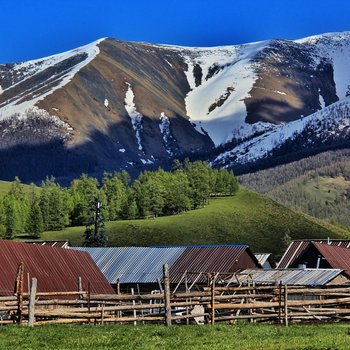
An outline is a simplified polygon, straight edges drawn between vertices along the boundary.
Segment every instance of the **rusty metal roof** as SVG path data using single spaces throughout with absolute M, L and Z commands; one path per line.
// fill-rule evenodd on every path
M 173 283 L 178 283 L 186 271 L 194 274 L 202 272 L 213 273 L 229 273 L 237 271 L 244 268 L 260 267 L 259 263 L 247 245 L 221 245 L 215 246 L 188 247 L 179 257 L 169 269 L 170 281 Z M 194 275 L 192 279 L 189 275 L 188 281 L 190 282 L 196 278 Z
M 313 242 L 313 244 L 323 257 L 325 258 L 332 268 L 343 269 L 350 277 L 350 249 L 339 246 L 334 246 L 326 244 Z
M 279 284 L 280 282 L 284 285 L 318 286 L 322 286 L 330 283 L 333 279 L 342 274 L 343 270 L 339 269 L 272 269 L 268 270 L 254 269 L 247 269 L 236 275 L 239 282 L 244 283 L 253 282 L 257 284 Z M 349 282 L 348 278 L 344 277 L 344 282 Z
M 89 281 L 92 293 L 105 293 L 109 294 L 114 292 L 108 282 L 89 255 L 88 253 L 47 246 L 29 244 L 20 242 L 0 240 L 0 264 L 1 268 L 0 279 L 0 295 L 12 295 L 14 291 L 16 276 L 18 267 L 21 262 L 24 264 L 24 291 L 28 292 L 28 279 L 35 277 L 38 281 L 38 292 L 51 292 L 78 291 L 78 277 L 81 277 L 84 289 L 86 290 Z
M 346 248 L 350 248 L 350 240 L 328 239 L 312 239 L 308 240 L 295 240 L 291 243 L 282 257 L 280 261 L 277 265 L 277 268 L 287 268 L 292 265 L 297 258 L 303 254 L 308 247 L 311 242 L 322 243 L 333 246 L 343 247 Z

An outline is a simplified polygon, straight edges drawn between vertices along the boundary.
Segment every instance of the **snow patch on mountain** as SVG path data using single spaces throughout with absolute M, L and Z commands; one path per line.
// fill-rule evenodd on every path
M 28 146 L 31 145 L 40 144 L 44 142 L 60 141 L 64 143 L 70 139 L 73 128 L 67 123 L 56 116 L 50 114 L 45 110 L 33 107 L 20 114 L 16 114 L 7 117 L 0 120 L 0 149 L 7 148 L 21 144 Z
M 326 104 L 324 99 L 322 95 L 319 93 L 319 99 L 320 105 L 322 109 L 326 107 Z
M 216 158 L 213 163 L 216 165 L 225 163 L 227 167 L 236 164 L 246 164 L 266 157 L 281 146 L 288 140 L 293 140 L 305 130 L 311 130 L 314 135 L 320 140 L 324 142 L 329 136 L 333 136 L 342 132 L 346 129 L 350 129 L 350 99 L 346 98 L 323 109 L 307 117 L 283 125 L 277 126 L 272 130 L 241 144 L 229 151 L 223 153 Z M 306 142 L 314 142 L 311 139 Z
M 245 120 L 247 113 L 244 99 L 250 96 L 249 93 L 252 88 L 257 76 L 254 70 L 254 63 L 251 59 L 269 44 L 269 41 L 261 42 L 237 46 L 228 46 L 208 49 L 194 48 L 190 50 L 183 50 L 182 54 L 188 67 L 185 73 L 191 89 L 185 100 L 187 113 L 196 130 L 204 134 L 207 133 L 216 146 L 229 142 L 235 137 L 235 130 L 239 129 L 242 124 L 245 124 Z M 196 87 L 194 69 L 198 65 L 201 69 L 203 78 L 200 85 Z M 246 129 L 247 136 L 253 132 L 249 125 Z M 220 105 L 217 101 L 221 101 Z
M 142 142 L 141 144 L 141 139 L 142 121 L 143 115 L 138 112 L 135 105 L 134 100 L 135 96 L 130 83 L 126 82 L 128 89 L 125 96 L 125 108 L 131 120 L 132 125 L 135 132 L 135 136 L 137 141 L 139 151 L 143 151 Z
M 160 122 L 159 126 L 163 139 L 165 148 L 167 153 L 171 155 L 172 155 L 172 152 L 169 146 L 170 138 L 171 138 L 170 125 L 170 121 L 168 117 L 166 116 L 164 112 L 162 112 L 160 118 Z
M 14 74 L 21 74 L 21 79 L 2 91 L 4 92 L 14 88 L 19 84 L 24 82 L 35 75 L 66 60 L 78 55 L 86 55 L 86 58 L 69 69 L 62 75 L 57 76 L 53 75 L 49 78 L 47 82 L 41 82 L 36 86 L 32 86 L 20 94 L 15 96 L 12 100 L 3 102 L 0 106 L 0 119 L 5 118 L 14 114 L 17 113 L 21 114 L 35 106 L 40 101 L 58 89 L 64 86 L 71 81 L 75 74 L 94 59 L 100 52 L 98 44 L 105 39 L 101 39 L 92 43 L 67 52 L 43 58 L 22 63 L 15 64 L 12 70 Z M 52 88 L 46 91 L 41 91 L 45 83 L 56 83 Z M 28 100 L 25 99 L 26 95 L 31 95 Z
M 316 55 L 319 57 L 323 57 L 328 58 L 331 63 L 332 61 L 334 72 L 334 82 L 335 80 L 337 94 L 340 100 L 346 97 L 349 91 L 350 77 L 349 63 L 350 51 L 350 32 L 341 32 L 337 33 L 328 33 L 309 37 L 294 41 L 298 43 L 312 45 L 316 47 Z

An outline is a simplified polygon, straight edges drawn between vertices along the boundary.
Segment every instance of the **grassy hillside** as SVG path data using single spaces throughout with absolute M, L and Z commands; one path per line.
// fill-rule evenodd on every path
M 212 199 L 207 207 L 182 214 L 154 219 L 122 221 L 111 222 L 107 223 L 108 244 L 112 246 L 138 246 L 161 245 L 184 245 L 238 243 L 248 243 L 255 252 L 272 252 L 275 256 L 279 256 L 285 247 L 284 235 L 287 233 L 292 239 L 303 238 L 318 238 L 329 237 L 338 238 L 350 236 L 348 232 L 309 218 L 290 210 L 263 196 L 246 190 L 240 190 L 235 197 L 216 198 Z M 43 233 L 42 239 L 69 239 L 73 245 L 82 245 L 84 227 L 73 227 L 60 231 Z
M 341 225 L 350 230 L 350 149 L 325 152 L 321 154 L 288 164 L 250 174 L 244 175 L 239 178 L 242 185 L 258 192 L 263 193 L 282 204 L 296 210 L 328 221 L 333 224 Z
M 11 187 L 12 182 L 8 181 L 0 181 L 0 199 L 6 195 L 10 189 Z M 31 188 L 30 185 L 22 184 L 22 186 L 25 192 L 29 192 Z M 40 188 L 38 187 L 36 187 L 36 191 L 40 192 Z

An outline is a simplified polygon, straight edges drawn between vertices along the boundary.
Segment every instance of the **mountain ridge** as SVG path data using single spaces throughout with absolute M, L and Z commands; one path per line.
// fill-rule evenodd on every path
M 80 172 L 96 173 L 124 169 L 139 171 L 148 167 L 167 166 L 173 159 L 187 156 L 206 158 L 215 166 L 236 167 L 247 163 L 240 161 L 240 150 L 253 141 L 255 149 L 260 149 L 263 135 L 282 134 L 289 123 L 297 123 L 339 101 L 346 107 L 350 76 L 346 69 L 346 59 L 350 54 L 350 32 L 324 34 L 296 40 L 268 40 L 254 43 L 208 48 L 199 48 L 131 42 L 105 38 L 73 50 L 24 63 L 0 65 L 0 173 L 4 179 L 13 177 L 17 162 L 23 163 L 29 180 L 50 175 L 68 177 Z M 281 146 L 286 154 L 291 153 L 284 145 L 295 141 L 279 136 L 281 142 L 267 152 L 257 152 L 248 163 L 272 157 Z M 28 163 L 37 165 L 36 156 L 41 159 L 38 171 L 31 177 Z M 43 117 L 62 121 L 43 127 Z M 336 141 L 348 144 L 347 133 L 342 133 Z M 54 168 L 43 165 L 51 159 L 58 164 Z M 4 131 L 11 125 L 11 141 Z M 321 141 L 316 138 L 313 142 L 316 151 Z M 305 143 L 301 146 L 307 149 L 311 143 Z M 22 130 L 30 130 L 29 135 Z

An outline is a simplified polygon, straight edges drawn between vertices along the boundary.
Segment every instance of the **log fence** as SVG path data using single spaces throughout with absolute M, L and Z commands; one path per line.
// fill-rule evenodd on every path
M 67 324 L 71 323 L 86 324 L 162 323 L 168 326 L 175 324 L 203 323 L 214 324 L 221 322 L 228 322 L 233 323 L 244 320 L 248 322 L 269 322 L 280 323 L 287 326 L 292 322 L 329 322 L 350 321 L 350 286 L 335 286 L 316 287 L 277 285 L 268 285 L 258 286 L 253 283 L 238 286 L 230 285 L 221 285 L 217 274 L 211 273 L 209 277 L 209 283 L 199 290 L 191 291 L 189 287 L 192 282 L 186 281 L 186 289 L 182 292 L 177 284 L 172 292 L 171 290 L 168 266 L 164 266 L 164 276 L 159 293 L 140 294 L 139 289 L 129 294 L 123 294 L 118 290 L 118 294 L 105 295 L 93 294 L 89 283 L 87 290 L 83 290 L 81 279 L 77 280 L 77 291 L 63 292 L 37 292 L 37 279 L 31 280 L 29 293 L 23 291 L 23 267 L 19 268 L 18 274 L 15 284 L 15 293 L 11 296 L 0 296 L 0 325 L 15 323 L 28 325 L 30 327 L 47 324 Z

